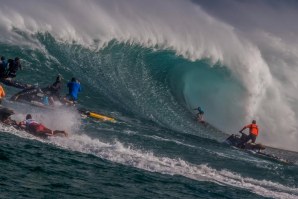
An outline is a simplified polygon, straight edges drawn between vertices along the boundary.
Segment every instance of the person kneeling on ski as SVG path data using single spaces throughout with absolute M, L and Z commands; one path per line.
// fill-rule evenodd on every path
M 27 130 L 32 133 L 36 135 L 41 135 L 52 136 L 58 134 L 65 134 L 63 135 L 67 136 L 67 134 L 65 131 L 61 131 L 57 130 L 53 131 L 49 129 L 43 125 L 37 122 L 33 119 L 32 118 L 31 114 L 27 114 L 26 118 L 27 119 L 19 123 L 19 126 L 22 128 Z
M 243 141 L 238 144 L 238 146 L 241 146 L 245 144 L 249 141 L 251 140 L 252 143 L 255 143 L 257 137 L 259 132 L 258 125 L 256 124 L 256 120 L 254 120 L 253 119 L 252 124 L 247 125 L 242 128 L 242 129 L 238 132 L 243 133 L 241 132 L 247 128 L 249 129 L 249 135 L 247 136 L 246 137 Z

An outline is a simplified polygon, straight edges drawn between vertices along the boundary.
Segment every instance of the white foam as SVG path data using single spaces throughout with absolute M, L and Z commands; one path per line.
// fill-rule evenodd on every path
M 225 170 L 216 170 L 205 164 L 197 165 L 192 164 L 181 159 L 173 159 L 165 157 L 161 157 L 157 156 L 151 152 L 144 152 L 129 146 L 125 147 L 120 142 L 116 141 L 113 143 L 104 143 L 97 139 L 93 139 L 84 134 L 80 136 L 73 136 L 68 139 L 64 139 L 58 138 L 52 141 L 53 143 L 61 147 L 80 152 L 91 154 L 107 160 L 125 165 L 134 167 L 152 172 L 156 172 L 171 175 L 180 175 L 192 179 L 202 181 L 210 181 L 224 185 L 229 185 L 249 190 L 255 193 L 266 197 L 281 198 L 298 198 L 298 189 L 284 186 L 278 183 L 264 180 L 258 180 L 246 177 L 242 177 L 241 175 Z
M 170 175 L 180 175 L 194 180 L 203 181 L 208 181 L 223 185 L 228 185 L 245 189 L 262 196 L 276 198 L 283 198 L 293 199 L 298 197 L 298 188 L 285 186 L 278 183 L 265 180 L 258 180 L 242 176 L 236 173 L 224 169 L 222 170 L 216 170 L 205 164 L 197 165 L 190 163 L 178 158 L 177 159 L 173 159 L 166 157 L 161 157 L 157 156 L 151 152 L 145 152 L 134 148 L 130 146 L 125 147 L 120 142 L 116 141 L 113 143 L 106 143 L 102 142 L 98 139 L 93 139 L 86 135 L 76 135 L 74 134 L 67 138 L 54 137 L 49 140 L 40 139 L 25 132 L 17 130 L 12 127 L 7 127 L 0 124 L 0 130 L 3 131 L 8 132 L 17 136 L 28 139 L 28 138 L 50 143 L 65 149 L 94 155 L 103 159 L 128 166 L 130 166 L 152 172 Z

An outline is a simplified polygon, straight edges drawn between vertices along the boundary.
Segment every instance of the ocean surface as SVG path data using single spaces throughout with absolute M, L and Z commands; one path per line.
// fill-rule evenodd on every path
M 63 129 L 70 133 L 68 138 L 57 137 L 46 139 L 41 139 L 7 126 L 0 125 L 0 198 L 194 198 L 298 198 L 298 168 L 296 108 L 298 96 L 294 95 L 297 68 L 292 68 L 298 61 L 298 51 L 286 51 L 283 49 L 296 49 L 291 43 L 287 34 L 279 34 L 264 26 L 261 34 L 244 32 L 243 28 L 225 18 L 221 12 L 214 14 L 217 3 L 213 6 L 201 1 L 148 1 L 46 1 L 28 0 L 26 4 L 13 0 L 3 2 L 6 6 L 0 8 L 0 54 L 8 58 L 21 57 L 23 70 L 19 71 L 16 80 L 43 87 L 52 84 L 58 74 L 62 74 L 64 86 L 63 93 L 67 93 L 66 83 L 74 76 L 81 82 L 82 90 L 79 96 L 79 106 L 115 118 L 117 123 L 103 122 L 81 117 L 76 111 L 68 108 L 49 110 L 9 101 L 9 97 L 21 90 L 4 85 L 7 95 L 3 105 L 15 110 L 14 120 L 21 121 L 28 112 L 51 129 Z M 230 134 L 235 133 L 252 120 L 256 118 L 261 130 L 257 141 L 269 146 L 265 152 L 291 162 L 290 164 L 236 149 L 223 143 Z M 204 108 L 207 125 L 197 123 L 195 118 L 197 106 Z M 264 7 L 270 10 L 272 5 L 265 0 Z M 263 35 L 264 31 L 271 32 L 270 38 Z M 232 1 L 234 6 L 243 4 L 238 1 Z M 264 42 L 276 39 L 281 43 Z M 286 2 L 281 12 L 286 13 Z M 252 7 L 257 0 L 247 4 Z

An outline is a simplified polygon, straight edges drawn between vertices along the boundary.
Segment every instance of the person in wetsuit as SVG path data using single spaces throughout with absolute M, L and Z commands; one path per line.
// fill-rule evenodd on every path
M 51 90 L 51 95 L 57 97 L 59 100 L 60 96 L 60 92 L 62 87 L 62 79 L 61 75 L 58 75 L 55 82 L 49 87 L 50 92 Z
M 48 98 L 49 101 L 51 105 L 55 104 L 56 101 L 60 101 L 61 97 L 60 99 L 60 93 L 62 86 L 62 79 L 61 75 L 59 75 L 56 77 L 56 81 L 51 85 L 46 88 L 42 89 L 42 90 L 46 92 L 48 96 L 47 95 L 44 99 Z
M 8 63 L 3 55 L 2 57 L 1 55 L 0 68 L 0 78 L 5 78 L 6 76 L 7 67 Z

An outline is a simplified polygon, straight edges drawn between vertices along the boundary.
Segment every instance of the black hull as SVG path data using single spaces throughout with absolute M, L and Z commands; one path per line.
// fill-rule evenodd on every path
M 232 134 L 232 135 L 227 138 L 225 142 L 229 144 L 230 145 L 234 146 L 241 149 L 251 150 L 260 151 L 265 149 L 265 147 L 261 144 L 250 143 L 240 144 L 244 142 L 242 141 L 245 140 L 247 136 L 246 134 L 242 134 L 242 136 L 240 136 Z

